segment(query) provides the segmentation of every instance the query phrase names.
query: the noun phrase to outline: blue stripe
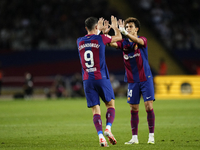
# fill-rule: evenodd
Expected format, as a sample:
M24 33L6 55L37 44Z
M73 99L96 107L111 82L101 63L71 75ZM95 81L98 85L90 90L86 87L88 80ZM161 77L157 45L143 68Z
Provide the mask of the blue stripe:
M109 125L112 126L112 123L108 123L105 125Z
M98 133L99 136L99 134L103 134L102 130L101 132L100 130Z

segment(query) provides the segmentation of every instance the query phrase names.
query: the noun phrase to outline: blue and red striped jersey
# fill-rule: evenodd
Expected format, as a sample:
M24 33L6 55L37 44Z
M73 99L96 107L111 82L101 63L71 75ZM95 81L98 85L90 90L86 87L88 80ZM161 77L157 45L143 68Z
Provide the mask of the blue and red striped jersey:
M96 35L92 34L94 35L87 35L83 37L78 38L77 41L77 45L79 53L79 56L82 67L82 79L85 80L97 80L102 79L104 78L109 79L109 75L105 59L105 48L106 44L111 42L111 36L102 34L103 35Z
M130 42L128 38L126 38L121 41L117 42L118 46L118 49L121 49L123 52L123 57L125 69L125 74L124 81L130 83L138 82L142 82L147 80L147 78L152 77L152 75L148 60L148 53L147 40L145 37L139 36L141 37L137 36L140 38L144 41L144 45L140 45L136 43L132 42Z

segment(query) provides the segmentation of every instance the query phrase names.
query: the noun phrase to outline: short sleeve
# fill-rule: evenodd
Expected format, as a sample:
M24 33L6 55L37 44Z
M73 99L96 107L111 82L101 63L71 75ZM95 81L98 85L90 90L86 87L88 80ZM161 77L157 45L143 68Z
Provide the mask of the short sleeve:
M106 45L107 43L111 43L112 37L110 35L104 34L99 35L101 36L104 44Z
M117 41L119 42L116 42L118 47L116 48L118 49L122 49L122 41Z
M144 42L144 46L146 49L147 45L147 39L145 37L141 36L142 37L138 37L141 38Z

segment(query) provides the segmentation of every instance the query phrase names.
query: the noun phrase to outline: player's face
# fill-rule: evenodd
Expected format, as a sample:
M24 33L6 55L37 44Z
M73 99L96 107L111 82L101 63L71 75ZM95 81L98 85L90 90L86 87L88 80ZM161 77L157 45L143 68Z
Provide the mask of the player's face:
M138 33L137 32L138 28L136 28L134 23L132 22L128 23L127 23L125 27L127 32L130 34L134 35Z

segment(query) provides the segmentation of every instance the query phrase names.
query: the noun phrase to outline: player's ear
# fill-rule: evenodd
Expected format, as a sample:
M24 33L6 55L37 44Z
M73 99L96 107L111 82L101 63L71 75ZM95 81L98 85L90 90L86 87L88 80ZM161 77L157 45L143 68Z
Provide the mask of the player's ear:
M98 29L98 25L96 23L95 28L96 29Z
M136 31L137 33L139 29L139 28L137 26Z
M89 28L85 27L86 31L88 31L88 29Z

